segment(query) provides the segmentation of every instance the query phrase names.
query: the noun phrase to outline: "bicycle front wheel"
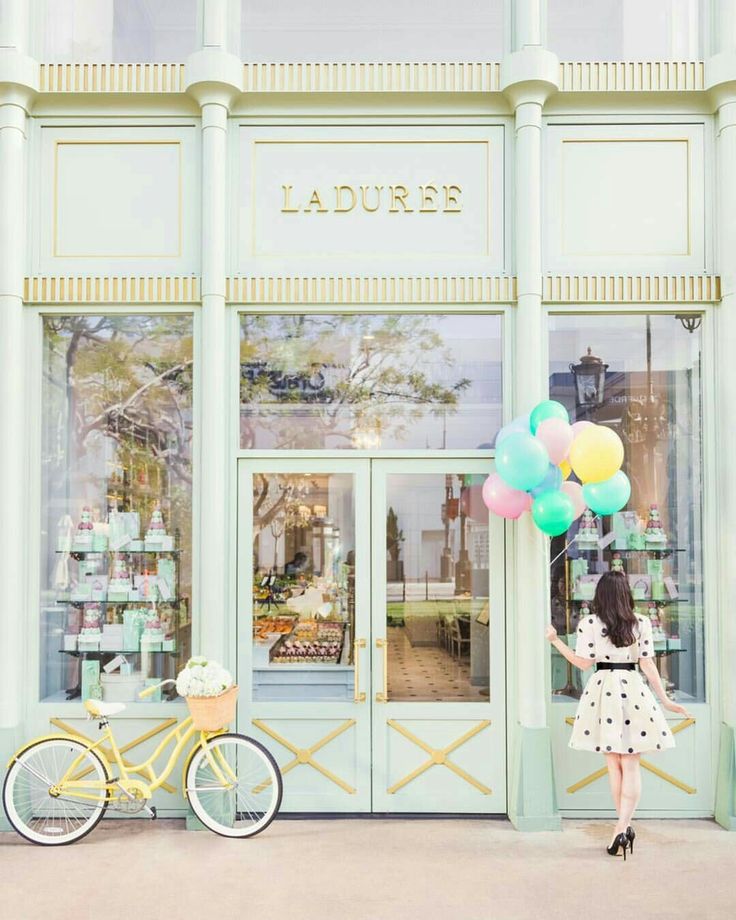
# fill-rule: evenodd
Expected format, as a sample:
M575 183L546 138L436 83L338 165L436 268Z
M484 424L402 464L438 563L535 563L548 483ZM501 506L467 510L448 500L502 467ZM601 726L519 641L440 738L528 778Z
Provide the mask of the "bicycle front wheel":
M99 755L85 746L83 742L70 738L59 737L40 741L24 750L15 757L7 773L3 789L3 805L10 824L22 836L33 843L54 846L69 844L78 841L92 830L101 819L108 805L107 771ZM75 782L74 787L66 787L65 780Z
M195 814L207 828L220 835L228 837L252 837L266 829L277 814L281 803L283 788L281 774L273 757L260 743L243 735L227 733L208 739L206 748L201 746L195 751L186 773L186 790L190 804Z

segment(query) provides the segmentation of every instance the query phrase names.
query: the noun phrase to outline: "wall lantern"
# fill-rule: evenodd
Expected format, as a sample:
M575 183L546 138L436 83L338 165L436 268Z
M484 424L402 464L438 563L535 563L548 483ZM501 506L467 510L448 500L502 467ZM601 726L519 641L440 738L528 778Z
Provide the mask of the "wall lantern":
M592 354L592 349L588 347L587 354L581 357L578 364L570 364L569 367L575 382L576 407L590 410L603 404L605 385L605 375L609 365L603 363L602 359Z

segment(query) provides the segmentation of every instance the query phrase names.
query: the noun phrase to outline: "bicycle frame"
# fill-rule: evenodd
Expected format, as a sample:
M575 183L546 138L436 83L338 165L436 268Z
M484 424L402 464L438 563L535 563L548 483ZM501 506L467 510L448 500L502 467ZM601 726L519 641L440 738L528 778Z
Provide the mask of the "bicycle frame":
M85 750L96 750L107 742L112 752L115 765L119 771L119 777L109 778L104 782L84 779L93 769L88 767L80 773L75 773L84 758L83 752L72 762L63 777L55 786L56 794L72 795L76 798L98 801L99 795L92 795L90 790L127 791L136 790L147 799L167 781L186 745L199 733L199 740L190 753L190 758L198 747L202 747L216 778L227 789L237 780L235 775L218 749L211 750L206 741L224 732L197 731L190 716L177 724L165 735L149 758L140 763L126 766L119 749L110 723L105 724L105 731L96 742L85 744ZM174 747L162 771L158 774L152 766L166 747L175 740ZM133 778L130 774L137 774L146 778L147 783ZM97 751L105 763L110 763L106 756Z

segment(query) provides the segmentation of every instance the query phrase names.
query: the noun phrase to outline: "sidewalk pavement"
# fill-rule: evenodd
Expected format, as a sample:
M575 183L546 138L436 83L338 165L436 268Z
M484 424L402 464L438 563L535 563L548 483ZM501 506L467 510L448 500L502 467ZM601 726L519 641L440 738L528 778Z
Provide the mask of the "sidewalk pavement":
M635 850L626 863L605 853L612 825L604 821L566 819L562 833L520 834L506 820L390 819L279 820L253 840L233 841L204 832L185 832L183 821L106 820L85 839L69 847L43 848L27 844L14 834L0 834L0 916L5 920L166 920L215 916L224 920L527 920L593 917L635 917L641 920L736 920L736 837L708 820L639 820Z

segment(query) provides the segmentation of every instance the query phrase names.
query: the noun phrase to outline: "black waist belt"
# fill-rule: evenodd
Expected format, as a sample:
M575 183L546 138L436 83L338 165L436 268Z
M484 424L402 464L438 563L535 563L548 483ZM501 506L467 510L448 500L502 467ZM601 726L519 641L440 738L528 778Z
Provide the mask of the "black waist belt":
M603 670L635 670L637 666L635 663L621 662L600 662L596 664L596 671Z

